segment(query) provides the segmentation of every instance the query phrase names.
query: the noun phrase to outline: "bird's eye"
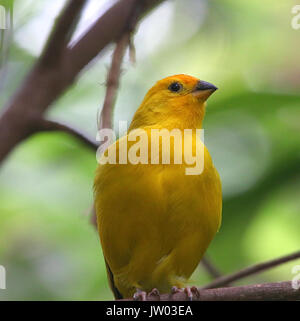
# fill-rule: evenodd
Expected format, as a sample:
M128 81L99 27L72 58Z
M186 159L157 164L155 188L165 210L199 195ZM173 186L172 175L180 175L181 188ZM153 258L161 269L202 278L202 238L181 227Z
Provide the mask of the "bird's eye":
M170 84L168 88L170 91L175 92L180 92L178 91L182 90L183 86L178 82L174 82Z

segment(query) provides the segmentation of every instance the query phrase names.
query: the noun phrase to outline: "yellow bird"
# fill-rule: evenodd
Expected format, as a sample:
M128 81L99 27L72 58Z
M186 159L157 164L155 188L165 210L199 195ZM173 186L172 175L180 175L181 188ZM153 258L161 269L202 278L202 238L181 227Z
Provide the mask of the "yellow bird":
M116 163L108 162L99 164L94 183L96 212L101 243L105 260L109 282L115 298L126 298L138 293L143 295L153 289L163 293L176 289L186 287L188 296L192 297L192 293L186 285L190 276L196 268L208 246L221 224L222 201L221 182L208 151L201 140L197 140L195 131L202 128L202 122L204 118L207 98L217 89L214 85L191 76L181 74L161 79L149 90L133 118L127 134L109 147L102 156L116 155ZM181 145L176 144L174 137L170 136L170 164L163 163L163 137L159 138L158 156L151 152L151 134L154 129L160 130L165 129L170 131L175 129L184 135L185 128L192 130L192 135ZM146 132L147 140L140 138L139 147L135 149L137 158L144 150L149 152L148 158L137 163L119 163L122 143L129 155L131 149L136 142L127 138L133 133L138 131ZM187 168L192 167L185 159L181 164L174 161L180 152L184 156L190 146L193 155L202 148L204 152L203 170L195 175L187 174ZM160 158L157 165L157 158L153 165L152 156ZM126 139L127 144L123 144Z

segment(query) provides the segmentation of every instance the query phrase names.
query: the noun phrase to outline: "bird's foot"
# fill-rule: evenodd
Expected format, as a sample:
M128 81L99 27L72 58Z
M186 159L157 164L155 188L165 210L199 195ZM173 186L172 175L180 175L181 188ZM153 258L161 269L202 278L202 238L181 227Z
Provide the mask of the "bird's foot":
M189 286L185 288L184 291L185 292L187 296L189 301L193 301L193 299L199 299L200 297L200 292L197 287L194 286L190 287Z
M139 289L137 289L133 296L133 299L136 301L147 301L147 294L146 292ZM152 296L160 298L160 293L157 288L153 288L148 294L150 296Z
M171 297L175 294L184 292L186 295L189 301L193 301L193 299L198 298L200 298L200 293L197 287L193 286L191 287L187 286L186 288L179 288L175 286L173 286L171 290Z
M160 293L158 289L154 288L150 291L152 292L149 292L149 296L152 296L160 298Z
M178 286L173 286L171 289L170 296L170 300L172 300L173 295L177 293L181 293L185 290L181 288L176 287Z
M147 294L146 292L139 289L137 289L133 296L133 300L136 301L147 301Z

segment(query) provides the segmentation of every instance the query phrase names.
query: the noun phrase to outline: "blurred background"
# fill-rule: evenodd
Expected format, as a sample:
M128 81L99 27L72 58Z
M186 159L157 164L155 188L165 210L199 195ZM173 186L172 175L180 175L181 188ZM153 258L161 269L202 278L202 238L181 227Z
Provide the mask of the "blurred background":
M205 124L205 141L211 153L223 183L224 206L222 227L208 250L208 256L222 273L229 273L252 264L284 255L300 249L300 78L300 31L291 28L291 8L298 2L290 0L281 1L199 0L176 0L165 2L149 14L140 24L135 39L137 62L134 67L126 56L115 113L115 125L120 120L130 120L146 92L157 80L173 74L186 73L214 83L220 89L209 99ZM7 290L0 290L0 300L97 300L112 299L106 278L105 268L98 237L89 217L93 200L92 187L96 163L95 153L68 135L56 133L41 133L30 138L13 151L2 165L0 171L0 265L5 266L7 273ZM0 107L4 104L18 87L40 53L56 16L64 4L64 0L0 0L0 4L13 5L13 37L1 66L0 81ZM104 84L113 46L111 46L81 74L78 80L48 111L48 118L65 121L95 137L97 109L103 104L105 89ZM74 36L74 40L115 1L91 0L85 8ZM236 283L239 284L291 280L294 276L291 271L297 260ZM193 284L202 285L211 280L207 272L200 266L192 277Z

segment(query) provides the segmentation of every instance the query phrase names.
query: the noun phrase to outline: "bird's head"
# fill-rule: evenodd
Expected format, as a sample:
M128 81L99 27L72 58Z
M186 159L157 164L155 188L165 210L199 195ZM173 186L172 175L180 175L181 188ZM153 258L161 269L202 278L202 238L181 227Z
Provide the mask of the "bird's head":
M135 114L129 130L137 128L149 126L167 128L178 128L182 129L187 128L201 128L205 112L206 101L213 92L217 90L217 87L209 83L188 75L181 74L165 78L157 82L148 92L139 108Z

